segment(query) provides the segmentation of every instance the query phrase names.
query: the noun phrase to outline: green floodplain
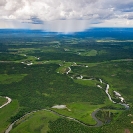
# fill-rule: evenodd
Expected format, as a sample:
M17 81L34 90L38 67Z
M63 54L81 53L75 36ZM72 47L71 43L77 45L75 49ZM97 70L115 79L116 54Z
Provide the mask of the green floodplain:
M34 36L25 38L17 37L12 37L6 36L1 39L0 62L0 106L4 104L7 100L3 97L7 96L11 98L12 102L0 109L0 133L4 133L11 123L15 122L11 131L11 133L132 133L133 131L133 107L132 109L133 101L133 45L132 40L113 40L105 38L99 39L95 39L75 37L69 37L65 36L61 37L49 36L42 37ZM96 126L97 122L91 114L97 110L95 117L102 122L102 126ZM114 102L110 101L105 91L108 83L109 85L109 94ZM60 109L56 108L51 108L56 105L65 105L65 108ZM124 100L123 102L121 100L114 92L114 91L118 92ZM125 103L129 105L128 109L117 103Z
M0 98L0 106L1 106L6 103L7 100L5 99L7 98L1 97Z

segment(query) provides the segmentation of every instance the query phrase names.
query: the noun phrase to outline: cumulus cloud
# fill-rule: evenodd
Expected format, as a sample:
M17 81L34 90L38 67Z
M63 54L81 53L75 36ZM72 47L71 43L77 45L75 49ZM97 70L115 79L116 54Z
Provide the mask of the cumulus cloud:
M20 26L20 28L24 27L27 28L26 24L30 28L38 28L44 28L44 30L53 31L63 32L64 31L71 31L69 32L76 31L81 31L86 29L92 26L96 26L105 24L106 27L106 22L110 23L110 27L111 26L117 23L119 27L119 22L123 22L127 24L124 26L131 26L133 25L132 21L133 5L133 0L120 1L114 0L0 0L0 27L2 28L8 27L8 23L9 25L9 29L13 24L15 25L11 27L15 27L16 23L17 23L16 29ZM5 24L2 23L5 22Z

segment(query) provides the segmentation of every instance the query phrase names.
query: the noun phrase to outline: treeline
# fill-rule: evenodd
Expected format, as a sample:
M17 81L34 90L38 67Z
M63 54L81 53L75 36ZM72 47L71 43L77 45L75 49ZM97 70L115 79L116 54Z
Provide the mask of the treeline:
M128 128L128 131L133 132L132 123L131 125L132 118L131 114L133 114L133 109L126 111L119 116L119 119L114 120L116 121L112 121L108 124L104 125L105 126L94 128L96 127L87 127L80 124L76 122L69 120L65 118L60 118L55 121L53 121L49 122L49 126L50 130L49 129L48 133L120 133L125 132Z
M47 132L49 133L103 133L98 129L100 128L91 128L84 126L79 123L63 118L60 118L55 121L49 122L49 125L50 131Z

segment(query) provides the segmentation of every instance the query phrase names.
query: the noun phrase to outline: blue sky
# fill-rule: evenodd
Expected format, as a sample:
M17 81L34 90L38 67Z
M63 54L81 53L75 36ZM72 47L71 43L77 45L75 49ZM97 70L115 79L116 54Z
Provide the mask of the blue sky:
M133 0L0 0L0 28L9 28L36 29L40 29L48 31L65 32L71 32L82 31L86 29L88 29L92 27L133 27Z

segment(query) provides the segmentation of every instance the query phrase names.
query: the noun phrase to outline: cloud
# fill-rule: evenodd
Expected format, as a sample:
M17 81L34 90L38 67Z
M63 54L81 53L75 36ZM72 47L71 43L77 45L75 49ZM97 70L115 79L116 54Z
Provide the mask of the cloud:
M46 22L44 27L42 27L48 31L61 32L69 33L70 32L79 32L89 28L90 26L90 25L88 20L56 20L54 21Z
M133 7L133 1L131 0L122 1L112 0L0 0L0 27L4 29L3 22L4 20L6 24L7 23L13 23L9 24L9 29L11 24L18 23L18 25L23 25L20 28L25 26L26 25L33 28L40 27L50 31L68 31L68 29L71 31L81 31L86 29L92 26L96 25L96 26L101 24L101 25L105 24L106 27L106 22L110 22L107 25L110 23L110 26L116 24L119 26L119 22L124 21L125 24L128 20L128 25L125 26L129 26L133 25L131 19L132 19ZM8 28L8 24L5 26ZM114 20L116 21L111 21ZM37 25L39 26L34 26Z
M31 19L29 20L31 20L33 24L43 24L44 22L43 21L36 17L31 17Z

